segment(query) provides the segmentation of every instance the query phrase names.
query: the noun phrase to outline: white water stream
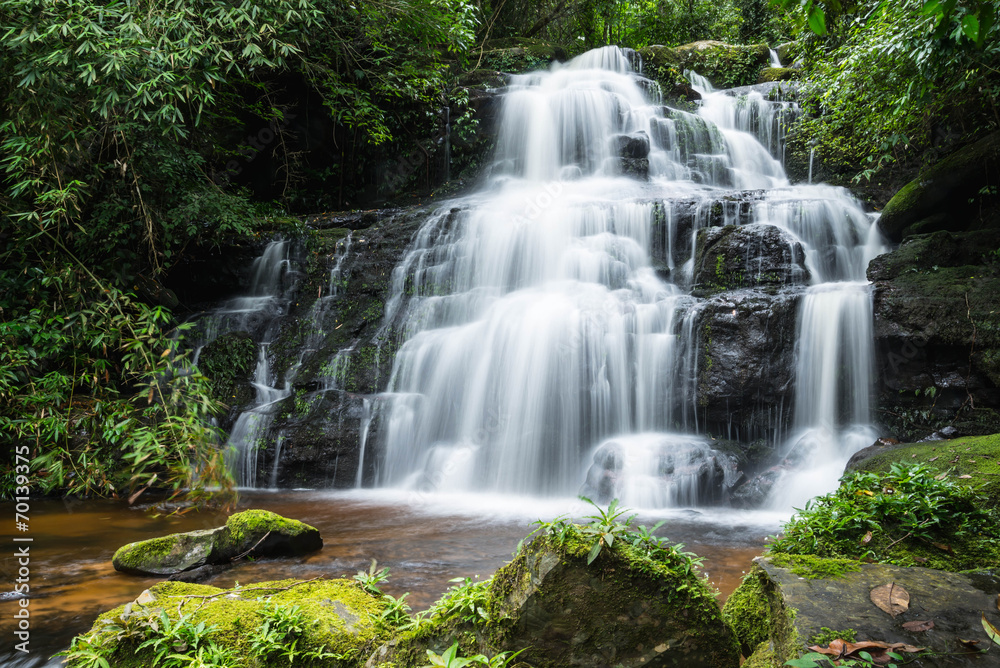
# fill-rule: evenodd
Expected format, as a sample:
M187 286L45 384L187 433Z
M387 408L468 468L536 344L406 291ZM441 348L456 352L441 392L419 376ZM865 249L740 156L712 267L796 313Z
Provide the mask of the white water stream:
M779 226L801 241L813 285L804 291L799 319L793 438L788 448L809 449L808 460L837 478L836 462L872 440L869 411L872 356L871 309L865 277L867 262L882 249L872 222L845 190L824 186L790 186L782 167L784 103L771 103L758 94L736 99L700 83L704 99L698 115L663 107L649 83L632 70L633 53L606 46L546 71L514 77L504 100L496 160L480 193L448 204L426 222L393 277L393 294L387 302L387 321L403 321L403 339L377 419L377 484L415 489L545 496L617 496L634 507L682 506L710 502L733 480L730 458L714 450L698 421L699 321L702 301L691 295L697 232L710 223L712 207L722 207L726 222ZM795 480L785 481L777 505L786 507L824 490L807 473L804 498ZM736 190L758 190L744 216L724 197ZM645 168L648 160L648 182L625 175Z

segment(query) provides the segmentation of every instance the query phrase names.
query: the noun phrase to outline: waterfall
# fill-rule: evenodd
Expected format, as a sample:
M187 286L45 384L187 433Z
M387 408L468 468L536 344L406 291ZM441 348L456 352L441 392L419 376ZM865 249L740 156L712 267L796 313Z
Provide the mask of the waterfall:
M359 485L365 458L375 457L376 484L414 489L571 496L583 492L645 508L723 502L737 467L698 422L705 299L694 294L699 230L718 224L774 226L801 247L811 286L801 286L794 412L795 447L809 431L817 444L809 457L830 462L858 445L844 434L867 425L872 348L871 306L863 271L882 243L870 220L845 190L824 186L790 186L781 163L790 105L752 93L738 97L712 90L707 80L691 74L704 99L697 115L671 109L646 92L654 88L633 69L634 55L615 47L603 47L545 71L512 77L502 108L495 159L479 192L447 203L428 218L393 273L385 320L400 323L401 338L386 392L373 406L372 433L358 470Z
M268 362L268 348L276 336L278 319L288 311L290 293L293 283L288 241L274 241L267 246L261 256L255 259L252 268L249 294L229 300L200 321L201 337L199 349L223 335L232 332L247 332L258 342L257 361L252 381L256 396L253 405L237 417L226 444L226 459L240 486L252 487L257 485L257 451L262 444L267 442L269 429L283 400L291 394L290 384L286 382L279 387Z

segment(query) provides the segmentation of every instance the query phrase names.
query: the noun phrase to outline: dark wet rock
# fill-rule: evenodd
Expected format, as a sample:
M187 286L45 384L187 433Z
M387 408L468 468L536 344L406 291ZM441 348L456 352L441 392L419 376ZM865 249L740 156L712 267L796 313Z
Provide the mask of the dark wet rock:
M857 641L877 641L925 647L932 653L918 657L911 665L929 668L985 665L978 650L968 649L960 640L979 640L982 648L990 643L979 620L982 614L994 625L1000 624L1000 615L996 607L996 592L1000 590L1000 576L988 571L958 574L924 568L907 568L882 564L856 564L849 568L828 568L830 575L822 575L825 560L811 559L812 572L800 575L794 561L781 568L772 558L758 557L751 571L727 603L724 613L734 626L743 650L756 649L748 663L759 667L776 668L808 651L820 635L828 637L831 630L853 632ZM893 617L871 603L871 589L890 583L905 589L910 597L909 609ZM906 622L934 620L934 628L925 632L908 631L902 627Z
M754 509L762 507L770 495L775 485L789 468L782 466L774 466L750 478L732 490L729 495L731 505L735 508Z
M949 424L968 434L994 434L1000 426L995 410L1000 404L1000 330L995 326L1000 290L1000 266L989 259L989 251L1000 243L1000 231L982 230L957 234L944 231L910 237L899 248L872 261L867 275L872 280L879 391L879 420L885 427L884 432L903 441L916 441Z
M810 275L805 266L805 255L801 243L791 234L776 226L764 224L750 224L708 228L699 231L696 248L693 282L699 294L710 294L717 291L752 287L808 284Z
M269 511L259 510L248 510L230 516L224 526L211 529L180 533L128 544L118 549L112 559L115 570L144 575L169 575L198 568L210 564L225 564L244 557L295 556L308 553L322 548L323 543L317 529L298 521L287 519Z
M648 157L650 150L650 143L648 134L644 131L640 131L630 135L618 135L611 140L615 145L616 152L623 158L628 159L640 159Z
M748 444L758 439L772 440L775 431L787 428L790 419L793 394L795 337L798 306L802 292L801 288L782 288L772 294L761 290L741 290L721 292L702 303L699 312L697 408L703 428L709 433L723 434ZM753 458L758 462L768 462L767 453L759 452Z
M649 166L648 159L644 158L622 158L620 161L620 168L623 175L629 176L643 180L647 180Z
M1000 132L990 135L953 153L946 158L921 172L919 176L901 189L883 208L878 225L890 239L897 242L909 235L943 230L956 231L973 230L984 224L980 217L982 201L991 187L995 189L1000 182Z

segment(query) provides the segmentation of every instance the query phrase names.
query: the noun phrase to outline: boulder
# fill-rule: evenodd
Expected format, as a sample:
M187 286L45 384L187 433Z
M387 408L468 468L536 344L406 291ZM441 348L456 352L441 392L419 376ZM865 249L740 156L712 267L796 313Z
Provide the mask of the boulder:
M952 573L919 567L907 568L897 566L779 555L773 558L759 556L738 589L729 598L722 613L736 633L744 655L750 654L746 664L761 668L777 668L809 651L808 646L828 646L836 638L852 642L873 641L928 648L915 665L926 667L985 666L980 651L991 646L981 622L982 614L994 625L1000 624L996 601L1000 580L996 572ZM871 590L889 583L908 592L909 607L894 616L873 604ZM934 626L928 631L907 630L903 624L933 620ZM961 640L979 641L972 648Z
M731 631L723 622L714 594L686 556L663 544L658 548L639 540L636 547L622 534L587 564L597 536L576 525L558 522L548 531L520 549L513 561L500 568L488 582L459 586L432 607L433 615L415 630L404 631L371 655L364 666L425 666L427 649L440 654L457 641L463 656L519 651L518 664L540 668L598 668L617 667L736 668L739 662L738 649Z
M645 47L639 51L644 63L644 70L657 79L673 70L681 72L692 70L704 76L717 88L729 88L757 83L761 68L769 64L769 49L766 44L748 45L731 45L719 41L705 40L674 47L656 45Z
M644 131L639 131L630 135L618 135L612 138L616 151L620 157L627 159L640 159L648 157L650 150L650 142L648 134Z
M897 242L910 234L931 232L944 229L955 231L974 229L981 223L979 213L981 208L979 201L1000 183L1000 132L996 132L951 154L946 158L921 172L919 176L897 192L882 210L879 225L888 238Z
M693 282L700 293L709 294L719 291L751 287L790 285L803 285L809 282L810 274L805 265L805 255L802 245L794 235L774 225L762 224L750 224L708 228L699 231L696 246Z
M225 564L242 557L297 556L321 549L323 544L317 529L296 520L287 519L269 511L249 510L229 516L225 526L204 530L173 534L166 536L128 544L115 551L112 561L116 570L135 574L165 576L201 567L207 564Z
M258 356L258 347L248 332L238 331L221 335L204 347L199 355L198 368L211 380L214 397L230 408L228 423L241 411L254 403L256 392L252 384ZM223 428L228 428L230 424L222 424Z
M214 656L213 665L270 666L310 665L354 665L343 661L343 657L364 655L374 645L384 641L384 632L378 622L386 600L368 593L352 581L335 579L314 581L286 580L256 583L227 590L205 585L176 582L162 582L145 591L134 601L118 607L99 616L83 644L111 665L120 668L137 668L156 664L156 645L137 648L143 639L163 638L175 659L189 659L192 665L207 665L206 656ZM329 663L318 663L313 660L322 654Z

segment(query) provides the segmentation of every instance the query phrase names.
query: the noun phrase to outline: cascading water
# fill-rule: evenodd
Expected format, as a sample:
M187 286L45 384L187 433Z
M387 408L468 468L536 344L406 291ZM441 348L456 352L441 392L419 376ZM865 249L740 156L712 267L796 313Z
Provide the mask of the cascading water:
M606 46L548 71L513 77L504 102L495 162L480 193L450 203L428 219L394 273L385 321L400 322L404 340L396 356L388 390L377 408L377 443L367 444L377 458L378 485L538 495L574 495L583 491L606 500L616 496L635 506L689 505L722 499L736 466L698 431L699 321L703 301L691 294L699 229L716 223L778 226L801 244L813 284L803 298L799 330L795 428L821 433L824 446L839 456L842 425L866 424L871 352L871 319L863 268L880 246L871 222L843 189L789 185L781 164L781 105L754 96L737 99L702 86L705 101L697 116L663 106L631 65L632 53ZM744 208L725 197L735 190L761 189Z
M200 322L204 345L229 332L243 332L251 334L258 343L257 362L252 382L256 394L254 405L237 417L226 444L228 464L236 475L238 485L252 487L257 483L257 447L265 440L279 405L291 392L287 383L279 389L268 362L268 348L277 332L278 318L288 311L288 292L292 286L288 241L274 241L269 244L261 256L253 262L250 295L233 298Z

